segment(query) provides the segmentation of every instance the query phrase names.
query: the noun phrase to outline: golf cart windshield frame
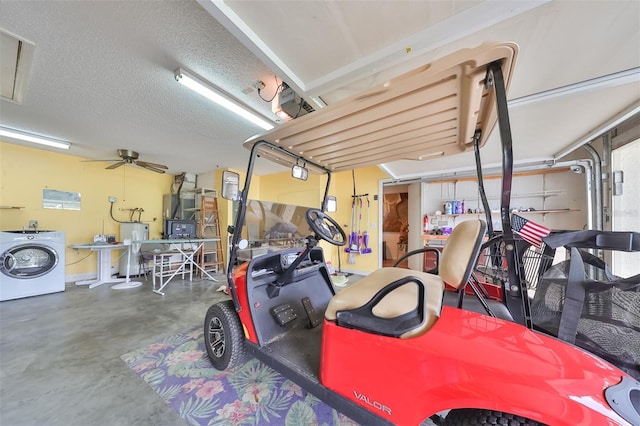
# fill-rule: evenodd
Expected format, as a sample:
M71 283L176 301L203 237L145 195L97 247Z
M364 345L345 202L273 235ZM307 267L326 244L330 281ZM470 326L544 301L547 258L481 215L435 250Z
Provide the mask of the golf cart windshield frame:
M324 211L326 207L328 194L331 181L331 171L311 161L305 159L265 140L260 140L252 146L243 189L239 194L237 214L233 225L229 230L232 235L230 254L227 269L227 280L230 285L231 294L237 309L238 307L236 292L233 283L233 270L238 258L238 252L239 244L242 238L242 232L245 222L249 191L252 180L253 172L255 164L258 158L266 158L281 164L291 166L301 163L310 168L317 173L323 173L327 175L327 180L321 205L321 209Z
M408 75L409 82L430 90L437 85L449 85L449 75L457 75L462 82L456 86L460 104L467 100L477 107L475 129L469 136L470 142L466 142L468 127L473 121L468 116L469 105L460 105L459 135L453 142L455 150L431 140L426 148L411 141L411 147L417 152L436 149L450 150L443 155L474 149L474 153L481 200L483 204L490 238L494 236L490 211L482 180L480 149L497 121L500 135L502 160L502 191L500 212L502 225L501 238L504 243L508 280L505 284L505 297L507 305L516 321L531 328L530 308L526 288L520 278L524 272L516 259L514 234L511 228L510 207L513 172L513 159L512 140L506 94L505 68L509 77L513 70L517 46L510 44L482 46L470 54L477 53L482 59L499 58L483 64L479 58L453 55L457 61L446 58L442 63L452 69L446 69L439 63ZM371 138L376 149L380 149L379 134L367 132L370 125L363 116L374 110L379 113L380 108L392 109L388 116L398 117L403 114L413 114L412 110L407 110L402 96L415 96L415 92L400 83L391 85L392 89L403 90L408 94L399 96L395 93L372 92L371 96L363 95L352 100L353 112L349 114L349 102L344 102L285 124L261 136L248 140L245 145L251 152L245 184L239 201L238 212L235 222L228 273L232 296L238 308L231 272L237 260L236 252L245 218L247 197L256 158L260 157L285 165L303 163L328 175L322 206L326 206L327 198L332 171L347 170L344 160L333 162L332 158L342 156L345 143L354 139L347 135L351 129L341 129L332 119L339 113L348 114L344 126L351 124L361 132L357 149L366 150L367 145L366 138ZM321 148L324 166L310 159L312 154L302 150L301 145L313 143ZM353 159L353 167L363 167L372 164L362 164ZM473 69L469 77L463 73L465 69ZM331 140L340 141L334 148ZM404 109L393 114L395 107ZM397 129L403 125L389 126ZM409 152L405 146L402 152ZM512 56L506 56L507 50ZM306 141L306 137L315 139Z

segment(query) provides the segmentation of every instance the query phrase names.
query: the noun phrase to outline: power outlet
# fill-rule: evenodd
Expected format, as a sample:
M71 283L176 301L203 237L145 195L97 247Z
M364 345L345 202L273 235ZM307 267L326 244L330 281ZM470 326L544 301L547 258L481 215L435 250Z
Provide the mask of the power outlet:
M29 220L29 225L28 223L29 228L33 229L37 229L38 225L38 221L36 220Z
M113 196L109 196L108 201L111 203L115 203L117 200L117 198Z

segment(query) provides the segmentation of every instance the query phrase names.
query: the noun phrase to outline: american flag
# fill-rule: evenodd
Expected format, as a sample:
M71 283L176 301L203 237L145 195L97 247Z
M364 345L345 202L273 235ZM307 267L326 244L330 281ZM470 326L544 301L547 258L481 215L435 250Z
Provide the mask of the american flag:
M537 247L542 247L542 239L550 234L551 229L515 214L513 214L511 218L511 225L514 232L531 244Z

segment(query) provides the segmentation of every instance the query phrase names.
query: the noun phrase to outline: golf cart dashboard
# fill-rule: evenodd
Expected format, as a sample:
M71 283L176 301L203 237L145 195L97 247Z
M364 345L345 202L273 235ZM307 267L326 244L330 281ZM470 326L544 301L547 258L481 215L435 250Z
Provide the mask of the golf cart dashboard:
M271 253L264 254L253 259L249 266L249 273L253 279L258 279L261 277L271 277L276 276L286 271L292 263L296 260L302 248L294 248ZM309 254L308 258L303 260L296 269L296 275L304 274L308 272L316 270L319 266L324 264L323 254L321 248L314 248Z

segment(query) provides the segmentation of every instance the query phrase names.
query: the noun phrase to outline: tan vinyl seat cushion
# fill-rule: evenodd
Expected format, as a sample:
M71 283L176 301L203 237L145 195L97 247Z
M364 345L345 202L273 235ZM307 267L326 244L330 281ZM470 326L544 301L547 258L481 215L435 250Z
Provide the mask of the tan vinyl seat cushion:
M335 295L331 300L325 312L325 319L332 321L336 320L338 311L352 309L360 307L367 303L375 294L387 285L399 279L410 276L414 276L422 281L425 285L427 302L425 309L426 320L422 326L414 329L399 337L404 338L414 337L424 333L433 325L440 314L443 297L444 285L439 276L418 271L401 268L386 267L375 271ZM411 283L399 287L391 292L376 305L373 310L374 315L385 318L393 318L411 311L417 307L418 295L418 285Z
M452 233L448 238L441 254L441 259L439 267L439 275L445 283L457 289L464 287L466 285L470 272L474 268L477 261L479 246L486 229L485 221L479 220L469 220L460 223L455 227Z

